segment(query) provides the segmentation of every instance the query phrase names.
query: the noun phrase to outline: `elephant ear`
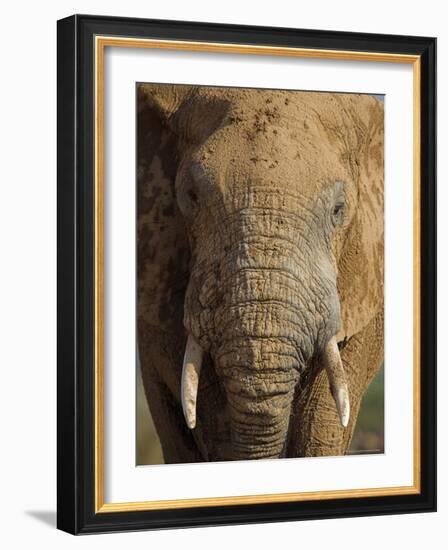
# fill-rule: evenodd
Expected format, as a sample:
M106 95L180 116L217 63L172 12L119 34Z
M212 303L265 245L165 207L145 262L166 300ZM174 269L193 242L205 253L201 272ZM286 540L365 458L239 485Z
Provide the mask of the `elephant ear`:
M139 341L144 340L146 331L152 326L165 332L182 331L183 311L183 299L188 278L189 250L185 229L175 198L175 181L179 159L179 139L170 126L170 121L190 92L190 87L140 84L137 90L138 117L137 123L137 259Z
M351 138L345 140L344 162L348 163L348 169L357 185L357 198L353 215L340 251L338 266L338 288L341 305L341 331L338 336L338 340L349 338L367 326L371 320L381 312L384 306L383 282L384 278L384 106L383 102L373 97L364 95L343 95L339 100L345 120L349 119L353 128Z
M152 84L139 84L137 88L138 119L137 124L138 143L137 164L137 218L137 229L138 312L139 322L158 328L165 332L183 333L183 321L184 295L188 281L190 252L185 225L177 204L175 192L175 182L179 164L185 152L203 142L221 123L230 102L221 96L218 89L178 85Z

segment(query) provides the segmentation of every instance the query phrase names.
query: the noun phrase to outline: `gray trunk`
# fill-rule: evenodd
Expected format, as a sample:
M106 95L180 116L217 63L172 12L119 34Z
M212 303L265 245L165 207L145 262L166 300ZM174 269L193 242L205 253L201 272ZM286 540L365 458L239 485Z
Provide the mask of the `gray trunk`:
M244 459L277 458L282 456L287 435L292 402L296 385L299 377L300 365L296 348L281 338L268 338L236 338L222 347L216 357L218 369L226 391L231 434L232 459Z

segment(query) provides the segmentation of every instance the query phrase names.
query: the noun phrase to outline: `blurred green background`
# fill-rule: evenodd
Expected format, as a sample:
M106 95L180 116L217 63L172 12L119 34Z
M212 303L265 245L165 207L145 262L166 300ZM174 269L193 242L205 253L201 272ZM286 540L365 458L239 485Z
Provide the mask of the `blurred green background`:
M357 421L357 423L348 454L375 453L384 453L384 364L370 385L363 399Z
M348 454L384 453L384 367L382 366L379 372L371 384L362 402L356 428ZM159 441L146 401L139 369L137 369L137 422L136 465L163 464L163 457Z
M136 421L136 465L164 464L164 461L158 436L149 410L143 388L143 385L139 366L137 368L137 383L136 404L137 402L136 413L137 416Z

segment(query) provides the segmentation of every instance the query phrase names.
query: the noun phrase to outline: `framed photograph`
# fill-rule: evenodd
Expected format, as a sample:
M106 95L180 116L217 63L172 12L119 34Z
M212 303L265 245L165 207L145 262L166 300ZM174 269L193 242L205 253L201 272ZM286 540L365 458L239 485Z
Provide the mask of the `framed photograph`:
M435 79L436 39L429 38L75 15L58 22L58 528L74 534L143 529L264 522L431 511L436 509L436 416Z

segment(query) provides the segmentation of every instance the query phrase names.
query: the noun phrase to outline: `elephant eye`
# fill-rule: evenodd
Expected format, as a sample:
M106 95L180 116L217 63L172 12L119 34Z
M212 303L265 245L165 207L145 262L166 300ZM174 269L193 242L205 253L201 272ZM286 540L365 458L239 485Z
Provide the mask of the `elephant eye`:
M345 203L343 199L340 199L334 204L332 213L334 222L336 224L340 224L343 218L344 211L345 207Z
M195 206L198 202L198 198L197 194L194 190L190 189L187 193L190 199Z
M341 201L336 203L333 210L333 214L334 216L338 216L342 211L344 207L344 202Z

